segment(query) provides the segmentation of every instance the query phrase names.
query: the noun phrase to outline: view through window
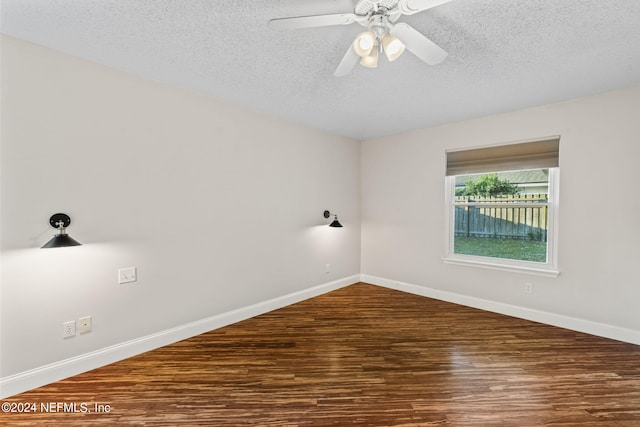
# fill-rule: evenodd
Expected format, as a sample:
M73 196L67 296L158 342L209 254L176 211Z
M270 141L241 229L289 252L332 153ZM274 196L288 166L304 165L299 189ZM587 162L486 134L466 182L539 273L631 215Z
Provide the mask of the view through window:
M549 169L533 169L479 174L455 176L454 214L454 238L453 253L460 254L546 263L547 258L549 199Z

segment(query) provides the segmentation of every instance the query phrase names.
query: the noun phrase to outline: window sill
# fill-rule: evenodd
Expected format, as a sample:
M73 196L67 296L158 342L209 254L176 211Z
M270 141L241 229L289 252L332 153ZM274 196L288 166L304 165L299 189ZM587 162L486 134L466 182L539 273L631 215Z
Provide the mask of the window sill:
M550 268L539 268L534 266L520 265L515 265L503 263L498 263L493 260L484 260L483 258L475 259L444 257L443 256L442 261L447 264L461 265L488 269L521 273L555 278L559 276L560 272L557 270Z

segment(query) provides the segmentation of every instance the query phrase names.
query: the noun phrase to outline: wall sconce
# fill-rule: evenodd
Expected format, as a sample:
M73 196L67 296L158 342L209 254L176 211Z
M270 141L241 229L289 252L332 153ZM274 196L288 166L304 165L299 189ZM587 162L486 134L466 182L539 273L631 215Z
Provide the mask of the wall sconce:
M45 244L42 248L52 248L74 246L82 245L72 238L66 233L66 229L70 224L71 221L68 215L61 213L56 214L52 215L49 221L50 225L58 230L58 234L54 235L52 239Z
M343 227L338 220L337 215L338 214L334 214L334 220L328 225L331 227ZM324 218L328 218L332 215L331 214L329 210L325 210L323 214Z

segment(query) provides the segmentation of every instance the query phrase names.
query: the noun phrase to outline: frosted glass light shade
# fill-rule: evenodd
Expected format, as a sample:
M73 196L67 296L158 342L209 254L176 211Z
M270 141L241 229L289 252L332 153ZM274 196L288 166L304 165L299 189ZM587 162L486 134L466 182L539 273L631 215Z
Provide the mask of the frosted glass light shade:
M369 56L375 46L376 35L373 31L369 30L358 35L355 39L353 44L354 50L358 56L363 57Z
M360 61L360 64L368 68L376 68L378 64L378 45L376 44L368 56L363 57Z
M394 36L390 34L386 34L382 40L383 49L389 61L393 61L399 57L403 53L405 49L405 45L399 39Z

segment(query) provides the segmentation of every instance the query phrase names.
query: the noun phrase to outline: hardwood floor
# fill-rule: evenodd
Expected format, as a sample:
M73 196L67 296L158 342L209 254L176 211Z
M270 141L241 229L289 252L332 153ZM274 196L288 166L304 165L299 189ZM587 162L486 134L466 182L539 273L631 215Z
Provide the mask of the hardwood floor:
M365 284L351 286L4 400L38 404L37 413L0 413L0 425L148 425L155 426L192 425L223 426L253 425L270 426L407 426L440 425L467 426L640 426L640 346L614 341ZM42 413L39 404L49 402L76 403L78 413ZM109 405L109 412L96 413L94 404ZM83 413L83 403L91 413Z

